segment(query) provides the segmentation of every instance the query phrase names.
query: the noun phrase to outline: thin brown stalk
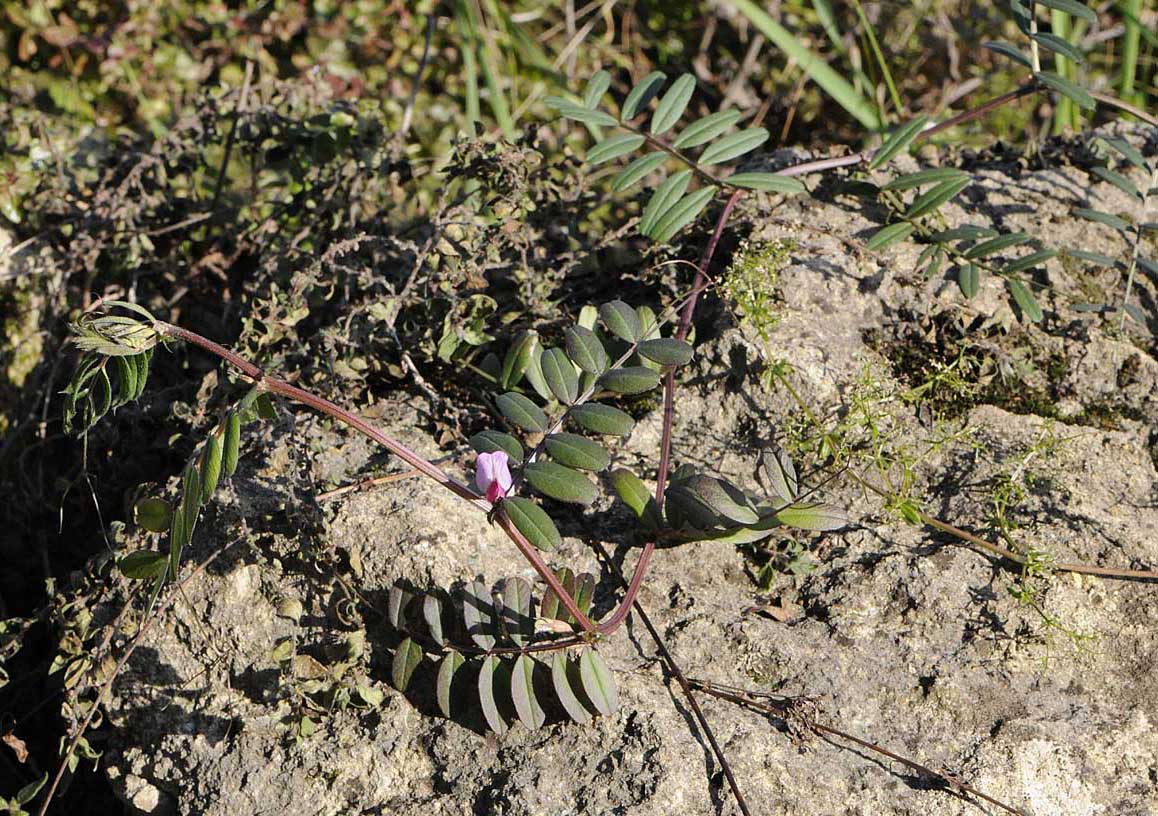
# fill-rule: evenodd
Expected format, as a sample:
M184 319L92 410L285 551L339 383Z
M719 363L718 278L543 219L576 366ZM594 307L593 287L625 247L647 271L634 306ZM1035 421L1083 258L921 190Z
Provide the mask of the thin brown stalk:
M38 812L38 816L45 816L63 777L69 765L69 761L111 689L113 684L134 652L154 625L180 596L186 583L201 572L240 539L235 539L222 545L181 579L171 588L162 602L141 626L110 674L100 688L86 716L71 738L60 764Z
M672 677L676 680L689 704L727 780L741 812L745 816L752 816L730 765L717 740L707 719L695 698L689 681L676 661L638 599L633 594L632 599L633 606L641 621L647 629ZM631 593L625 577L602 544L596 540L593 544L609 569L618 577L621 584ZM636 575L640 572L637 564ZM636 581L633 575L632 585Z
M1016 816L1024 816L1024 812L1000 801L963 782L955 776L935 770L883 747L809 717L801 706L794 706L792 700L778 701L765 694L689 678L688 683L697 690L715 697L774 716L786 719L798 719L809 729L819 734L826 734L855 744L860 747L882 755L911 769L926 777L939 781L955 793L971 795Z

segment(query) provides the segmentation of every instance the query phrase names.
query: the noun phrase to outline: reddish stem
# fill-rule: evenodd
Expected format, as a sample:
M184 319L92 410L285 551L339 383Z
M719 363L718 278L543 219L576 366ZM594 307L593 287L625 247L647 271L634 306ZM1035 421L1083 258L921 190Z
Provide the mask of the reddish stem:
M257 383L265 390L298 402L336 419L377 442L416 469L467 501L478 510L490 513L495 507L469 488L400 442L387 435L359 416L326 399L277 378L268 375L261 369L230 350L196 333L162 321L155 321L154 326L161 334L186 341L212 353L236 368L244 375ZM561 603L585 632L596 633L600 630L579 608L573 597L568 593L534 546L517 530L500 504L495 520L559 599Z

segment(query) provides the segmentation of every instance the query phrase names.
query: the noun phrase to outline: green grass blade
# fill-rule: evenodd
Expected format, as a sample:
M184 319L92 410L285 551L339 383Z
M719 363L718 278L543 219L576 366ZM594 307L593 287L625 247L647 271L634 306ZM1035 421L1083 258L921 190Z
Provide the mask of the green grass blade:
M869 130L876 131L882 129L882 122L871 100L856 91L852 85L826 63L821 56L808 49L787 30L751 0L733 0L733 6L757 29L790 58L796 61L810 78L814 81L843 108Z

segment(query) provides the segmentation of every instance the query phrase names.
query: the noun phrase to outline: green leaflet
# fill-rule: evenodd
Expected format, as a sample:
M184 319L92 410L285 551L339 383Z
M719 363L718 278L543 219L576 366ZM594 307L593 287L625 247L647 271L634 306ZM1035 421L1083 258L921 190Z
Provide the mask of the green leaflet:
M507 392L496 397L496 406L502 415L513 424L523 430L542 433L546 431L548 426L547 418L544 412L527 397L516 392Z
M150 550L140 550L126 555L117 561L117 566L125 577L135 580L152 579L164 575L168 564L168 558L166 554Z
M508 434L494 430L486 430L473 435L468 442L474 450L480 453L489 453L501 450L507 454L511 463L517 465L522 463L524 455L523 447L516 438Z
M605 70L599 70L589 80L585 88L583 105L587 108L595 109L601 101L609 88L611 79L610 74Z
M529 365L539 346L539 338L537 333L533 331L526 331L513 343L504 360L499 380L501 388L505 390L513 388L523 377Z
M725 183L729 185L768 192L787 194L804 193L807 189L800 179L777 173L759 172L744 172L734 174L725 179Z
M694 351L690 343L672 338L660 338L641 342L638 346L638 351L640 355L664 366L679 366L686 365L692 359Z
M536 730L546 722L546 715L535 694L535 678L537 662L526 654L522 654L515 660L511 673L511 694L517 717L528 729Z
M660 100L652 117L651 126L651 134L655 136L661 135L672 127L679 119L685 110L695 88L695 79L693 75L685 73L676 80Z
M642 325L637 313L633 308L621 300L616 300L600 305L599 312L602 322L610 333L629 343L633 343L640 339L642 330Z
M632 134L626 134L607 138L591 148L587 154L587 163L597 165L620 157L636 150L645 143L645 136Z
M646 236L651 236L655 225L662 216L683 197L690 183L692 172L686 169L670 175L659 187L653 195L645 208L639 224L639 232Z
M635 422L630 415L620 409L597 403L586 403L572 408L568 416L574 422L582 428L594 433L623 436L631 432Z
M1022 281L1015 278L1009 278L1006 282L1012 296L1025 317L1031 322L1040 322L1043 318L1043 311L1030 290Z
M595 472L604 471L610 464L610 455L602 445L584 437L568 433L556 433L545 440L545 449L553 460L564 466Z
M635 160L616 176L611 185L612 192L621 192L629 188L663 164L667 158L667 154L661 151L656 151L645 155Z
M635 117L658 93L666 79L666 75L658 70L649 74L630 91L624 102L621 112L621 120L627 121Z
M570 405L576 401L579 393L579 380L572 361L562 349L546 349L539 362L545 382L555 398L565 405Z
M916 229L912 223L902 221L886 226L873 234L866 243L866 248L872 251L877 251L885 248L909 236Z
M561 501L586 505L593 503L599 494L596 486L587 478L577 471L554 462L539 460L526 465L523 472L527 482L538 491L551 498Z
M583 688L591 702L599 713L610 717L618 708L618 693L613 674L595 649L589 648L582 653L579 662L580 675Z
M962 294L968 299L973 298L979 290L980 280L980 273L978 268L975 264L967 263L959 267L958 272L957 281Z
M717 188L713 186L709 186L700 189L688 195L672 205L660 216L649 233L644 233L658 242L665 243L686 226L692 222L707 205L715 195Z
M552 682L556 695L567 714L576 723L585 724L591 721L591 714L581 702L573 689L582 687L578 664L569 660L565 652L559 651L553 656L551 668Z
M966 177L943 181L916 198L905 213L905 218L910 219L918 218L936 210L955 196L963 189L971 183L971 179Z
M649 529L658 529L663 525L658 506L653 496L636 474L626 469L615 469L610 475L613 488L621 499Z
M423 653L420 646L408 637L398 646L393 657L391 674L393 687L405 693L415 672L422 661Z
M465 663L465 659L459 652L452 650L446 653L440 662L436 683L436 694L439 708L445 718L452 718L454 711L451 701L461 696L452 694L455 677L458 671Z
M846 514L837 507L822 503L801 503L782 508L776 512L776 518L784 525L801 529L815 531L827 531L836 530L849 524Z
M1025 232L1014 232L1001 235L973 246L964 253L966 258L971 259L983 258L1029 241L1031 237Z
M749 152L764 143L769 137L768 131L763 127L748 129L722 137L707 147L699 157L699 165L710 165L732 160Z
M875 153L869 163L869 169L875 169L882 166L910 145L922 131L927 121L927 117L922 115L916 117L895 130Z
M489 727L497 734L502 735L509 729L499 705L499 700L509 699L510 689L510 668L496 656L492 655L484 658L478 680L478 691L484 715Z
M659 373L649 368L638 366L628 366L609 371L602 376L600 380L602 387L619 394L632 395L646 392L658 386L660 381Z
M537 548L543 551L552 551L562 544L562 540L557 528L546 512L533 501L523 497L511 496L503 499L502 508L519 532Z
M1066 79L1054 73L1042 71L1035 74L1035 79L1042 84L1074 102L1080 107L1087 110L1092 110L1096 107L1094 100L1087 91Z
M677 149L685 149L699 146L710 141L723 133L742 117L739 110L727 110L710 114L687 126L673 142L672 146Z
M568 328L565 333L567 353L571 360L584 371L596 375L602 374L610 364L610 360L602 343L596 334L591 330L580 325L576 325Z

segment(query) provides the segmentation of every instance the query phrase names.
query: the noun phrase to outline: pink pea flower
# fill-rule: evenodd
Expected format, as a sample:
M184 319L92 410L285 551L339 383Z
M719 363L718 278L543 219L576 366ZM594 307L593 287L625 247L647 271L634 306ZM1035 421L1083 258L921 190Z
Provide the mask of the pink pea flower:
M506 495L512 484L512 478L508 468L508 454L502 451L477 454L475 484L489 502L493 502Z

